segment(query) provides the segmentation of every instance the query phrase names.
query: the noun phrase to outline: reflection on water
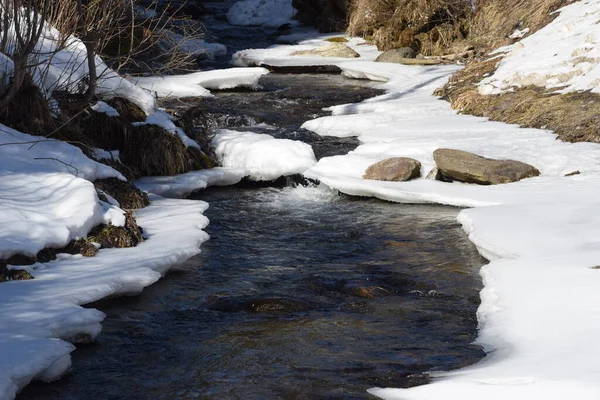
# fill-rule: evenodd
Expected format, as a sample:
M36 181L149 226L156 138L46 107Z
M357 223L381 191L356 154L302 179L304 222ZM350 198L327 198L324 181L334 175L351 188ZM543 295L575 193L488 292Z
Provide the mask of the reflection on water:
M429 206L409 206L341 196L322 187L250 190L229 188L209 190L196 196L212 204L208 212L211 240L203 245L203 252L184 268L171 274L136 298L115 300L99 305L107 314L104 332L95 344L84 346L74 353L75 370L71 376L53 385L35 385L27 389L18 399L274 399L369 398L365 391L372 386L407 386L426 382L426 372L453 369L478 361L484 353L472 344L476 331L475 315L481 283L477 273L482 261L455 221L457 209Z

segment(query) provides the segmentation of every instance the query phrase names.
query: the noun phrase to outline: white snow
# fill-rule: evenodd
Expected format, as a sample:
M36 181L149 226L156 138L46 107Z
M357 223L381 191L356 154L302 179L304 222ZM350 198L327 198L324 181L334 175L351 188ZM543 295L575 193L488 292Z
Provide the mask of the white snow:
M213 168L211 169L187 172L189 173L173 176L165 176L145 177L136 181L135 185L141 190L159 195L164 197L175 198L180 198L188 196L192 192L204 189L211 186L225 186L237 184L244 177L249 173L243 168Z
M539 31L527 37L504 50L506 54L494 74L480 82L480 94L496 94L504 92L514 87L522 87L530 85L548 88L560 92L566 92L590 90L595 93L600 93L600 31L598 23L600 19L600 0L585 0L576 2L561 9L557 18Z
M138 222L149 239L133 248L117 249L102 249L96 257L90 258L63 255L55 261L29 267L35 279L28 281L14 281L3 283L0 298L0 351L3 355L0 359L0 399L12 399L17 391L33 379L51 380L61 376L71 364L69 354L74 347L62 340L77 342L93 339L100 331L104 313L94 309L82 308L81 305L111 296L137 294L145 287L155 282L171 267L198 253L200 244L209 238L202 230L209 222L201 213L208 207L205 202L185 200L169 200L151 196L151 205L137 213Z
M97 103L93 104L90 108L95 111L100 113L104 113L108 115L110 117L116 117L120 116L119 112L114 108L105 102L103 101L98 101Z
M265 68L232 68L223 70L197 72L183 75L179 75L156 77L145 77L131 78L137 85L155 94L158 98L179 97L202 97L211 96L209 89L220 90L241 87L257 88L260 77L269 73Z
M297 24L297 22L292 20L293 16L296 14L296 10L292 7L292 0L245 0L236 2L230 9L227 15L228 22L233 25L250 25L272 27L277 27L286 23Z
M302 56L296 56L291 54L298 51L312 50L316 48L330 45L331 43L325 40L334 36L346 36L342 34L327 34L303 40L294 45L286 45L282 44L274 45L266 49L249 49L236 52L232 57L232 61L234 65L242 67L261 66L285 67L308 66L339 66L348 62L356 62L356 58L352 59L336 57ZM359 54L361 61L374 61L381 53L374 45L370 45L362 38L347 38L349 41L345 44Z
M212 143L221 165L228 168L237 168L246 170L250 179L258 181L266 181L303 172L315 164L316 160L311 146L302 142L285 139L277 139L270 135L226 130L220 130L215 136Z

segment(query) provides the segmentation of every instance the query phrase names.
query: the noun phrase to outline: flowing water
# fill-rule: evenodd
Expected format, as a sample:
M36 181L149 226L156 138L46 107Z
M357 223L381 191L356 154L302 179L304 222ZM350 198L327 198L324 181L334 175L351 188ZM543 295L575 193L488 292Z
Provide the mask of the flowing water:
M54 384L32 384L19 395L18 400L144 399L369 399L366 390L374 386L407 387L428 382L428 372L455 369L479 361L485 353L472 343L476 335L476 318L481 282L478 271L483 262L456 222L457 209L447 207L403 205L341 195L323 186L302 185L279 188L220 188L201 191L192 197L211 203L208 211L210 240L202 246L202 253L138 296L93 304L107 314L103 332L93 344L79 346L73 354L74 372ZM215 99L165 105L177 113L198 105L209 117L209 126L258 131L311 143L318 157L349 152L358 143L352 139L321 138L300 128L302 121L324 114L323 106L357 101L380 93L367 84L360 84L332 75L275 75L262 80L262 91L220 93Z
M25 390L19 399L334 399L368 398L366 389L375 386L404 387L427 382L426 372L453 369L472 363L484 356L480 348L471 344L475 337L481 260L455 221L457 209L433 206L409 206L341 196L323 187L296 187L257 189L227 188L210 190L196 195L212 204L207 212L211 240L203 245L202 254L137 297L97 304L107 315L103 332L95 344L82 346L73 354L75 369L70 376L53 385L35 385Z

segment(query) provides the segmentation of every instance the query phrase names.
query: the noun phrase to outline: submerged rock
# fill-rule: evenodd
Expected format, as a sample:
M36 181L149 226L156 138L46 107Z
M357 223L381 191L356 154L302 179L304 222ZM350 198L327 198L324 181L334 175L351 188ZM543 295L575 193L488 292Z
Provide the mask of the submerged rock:
M220 299L213 299L209 301L209 309L222 312L240 312L265 313L287 313L312 310L312 305L301 301L283 298L258 298L254 299L240 298L222 298Z
M343 43L331 42L324 46L315 49L309 50L297 51L290 54L293 56L303 56L326 57L354 58L359 58L360 56L358 53Z
M433 153L434 159L443 177L448 180L486 185L500 184L514 182L531 177L539 176L541 172L531 165L519 161L511 160L500 160L484 158L475 154L464 151L452 149L438 149Z
M368 168L363 176L363 179L386 181L407 181L416 178L420 176L421 163L418 161L411 158L398 157L396 158L390 158L372 165Z

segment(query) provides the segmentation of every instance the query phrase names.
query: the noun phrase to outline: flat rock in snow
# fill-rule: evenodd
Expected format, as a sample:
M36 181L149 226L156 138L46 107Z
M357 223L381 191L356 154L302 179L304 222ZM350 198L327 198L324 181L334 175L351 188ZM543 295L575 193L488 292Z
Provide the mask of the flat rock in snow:
M442 176L448 179L462 182L486 185L490 185L514 182L531 177L539 176L541 172L531 165L519 161L511 160L500 160L485 158L465 151L452 149L437 149L433 154L434 159Z
M415 159L402 157L396 157L394 158L389 158L372 165L368 168L363 176L364 179L386 181L407 181L416 178L420 176L421 163Z

